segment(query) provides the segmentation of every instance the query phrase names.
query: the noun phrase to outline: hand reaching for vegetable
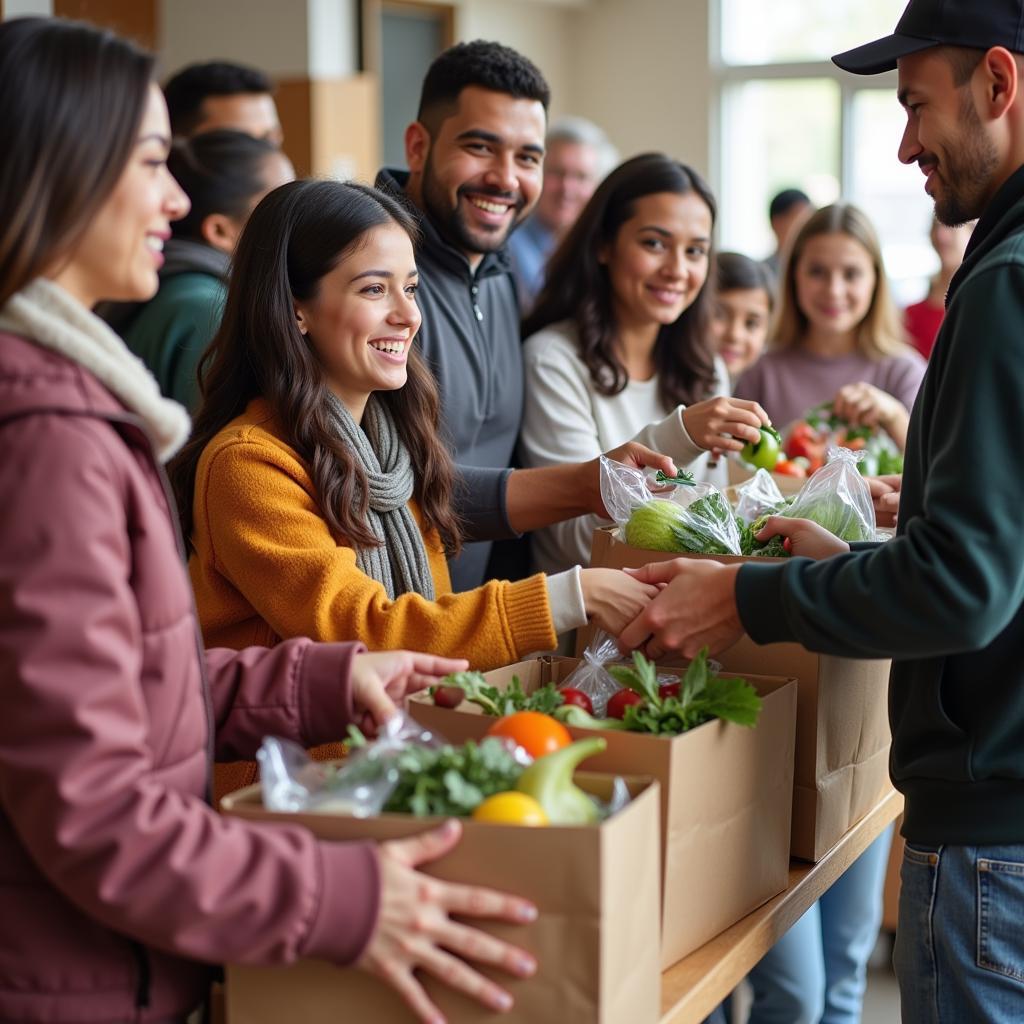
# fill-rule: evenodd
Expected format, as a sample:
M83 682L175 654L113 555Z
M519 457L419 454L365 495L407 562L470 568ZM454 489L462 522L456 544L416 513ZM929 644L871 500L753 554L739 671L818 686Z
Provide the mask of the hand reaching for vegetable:
M832 403L834 414L852 424L882 428L891 436L901 452L905 450L907 430L909 425L909 412L897 398L864 381L848 385L839 390Z
M771 516L766 521L764 527L755 535L758 541L765 542L777 536L786 538L789 542L787 549L793 556L807 557L818 560L827 558L837 554L849 552L849 545L815 522L805 519Z
M874 505L877 525L881 527L895 527L898 515L902 478L901 474L886 475L866 478Z
M413 652L399 650L382 652L357 654L352 658L351 675L352 699L357 715L356 723L365 735L375 736L379 728L396 713L397 707L408 694L421 690L435 683L444 675L466 669L469 663L464 659L451 659Z
M534 973L536 965L532 955L468 925L454 921L450 915L524 923L536 920L536 908L527 901L485 888L447 883L432 878L415 869L447 854L460 841L461 825L452 819L440 827L410 838L381 843L379 857L381 884L378 923L358 966L376 975L396 989L420 1021L430 1024L442 1024L445 1019L426 993L414 971L425 971L492 1010L505 1012L513 1005L510 994L469 966L468 959L500 968L522 978Z
M770 425L770 419L762 407L756 402L724 396L720 396L687 406L682 412L682 420L687 432L696 445L707 450L731 451L740 452L747 442L757 443L760 439L760 427Z
M614 637L630 622L636 618L659 592L658 586L639 581L619 569L587 568L580 573L586 611L589 619Z

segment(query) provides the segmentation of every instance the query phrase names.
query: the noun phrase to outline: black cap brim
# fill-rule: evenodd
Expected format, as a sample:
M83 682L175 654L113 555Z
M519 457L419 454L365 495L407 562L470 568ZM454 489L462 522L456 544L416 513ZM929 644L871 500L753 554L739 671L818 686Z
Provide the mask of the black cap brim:
M872 75L895 70L899 58L939 44L934 40L925 39L898 34L894 34L836 55L830 59L840 68L851 73L862 75Z

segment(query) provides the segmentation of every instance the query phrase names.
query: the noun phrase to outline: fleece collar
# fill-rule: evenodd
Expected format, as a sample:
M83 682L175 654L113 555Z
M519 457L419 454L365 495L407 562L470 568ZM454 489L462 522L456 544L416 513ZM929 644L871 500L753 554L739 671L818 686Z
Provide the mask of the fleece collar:
M0 330L23 337L74 362L92 374L130 410L143 421L161 461L166 462L185 442L192 427L188 414L181 405L161 395L158 384L143 363L128 351L122 340L102 321L53 281L38 277L11 297L0 311Z

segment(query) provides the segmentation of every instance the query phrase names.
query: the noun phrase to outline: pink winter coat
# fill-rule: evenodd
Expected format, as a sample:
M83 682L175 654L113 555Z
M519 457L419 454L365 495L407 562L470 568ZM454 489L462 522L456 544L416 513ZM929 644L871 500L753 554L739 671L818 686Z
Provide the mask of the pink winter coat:
M321 843L300 827L262 826L221 817L205 802L212 759L252 758L263 735L273 732L309 746L341 737L352 712L348 670L357 645L290 641L272 649L203 652L163 477L141 425L87 370L24 339L0 333L0 938L0 1020L24 1022L163 1021L182 1017L202 1000L214 962L285 963L305 955L345 964L359 957L375 926L379 894L378 860L373 845Z

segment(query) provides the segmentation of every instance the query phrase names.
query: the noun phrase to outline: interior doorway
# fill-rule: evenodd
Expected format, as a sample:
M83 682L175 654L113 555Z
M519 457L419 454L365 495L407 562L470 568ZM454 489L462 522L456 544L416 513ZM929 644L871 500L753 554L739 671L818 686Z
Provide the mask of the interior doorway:
M380 4L379 67L382 101L381 111L383 162L387 167L405 168L404 135L406 127L416 116L421 84L429 65L440 53L454 43L454 6L405 0L383 0Z

